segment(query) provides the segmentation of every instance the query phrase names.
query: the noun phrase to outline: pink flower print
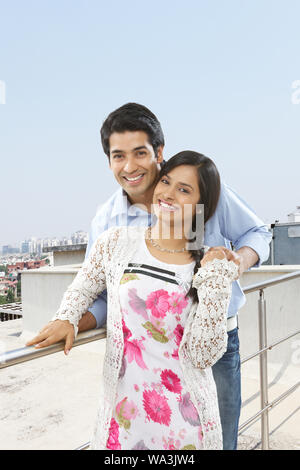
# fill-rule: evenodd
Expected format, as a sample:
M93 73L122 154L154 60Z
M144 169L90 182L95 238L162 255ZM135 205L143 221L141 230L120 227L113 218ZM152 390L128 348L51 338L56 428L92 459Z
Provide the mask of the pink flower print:
M139 390L139 388L137 384L134 384L134 389L137 393Z
M123 326L124 342L124 357L126 354L129 364L134 360L136 361L137 365L143 369L148 369L143 359L141 350L145 350L144 344L142 344L145 339L143 336L141 340L134 339L130 342L129 339L132 335L131 331L127 327L123 319L122 322Z
M143 340L139 340L135 339L131 341L133 342L127 341L125 354L127 355L128 362L130 363L134 360L140 368L144 369L148 369L148 368L143 359L141 350L145 350L145 348L143 344L142 345Z
M190 399L190 393L187 393L182 396L180 401L179 404L179 409L181 414L185 421L189 422L192 426L200 426L200 421L199 416L197 410L194 405Z
M163 446L165 450L175 450L179 449L180 445L180 441L178 440L175 441L174 438L170 437L167 438L163 437Z
M121 450L121 446L119 440L119 426L117 422L116 422L114 418L111 419L111 420L109 432L109 437L108 437L106 446L108 449L115 450Z
M147 320L148 320L148 316L146 308L146 302L138 296L136 292L137 292L136 288L132 288L128 290L128 295L130 299L129 304L134 311L135 312L140 315Z
M146 300L146 307L151 310L152 315L158 318L164 318L169 308L169 296L168 292L162 289L153 292L149 294Z
M165 322L160 318L155 317L151 315L150 317L150 321L155 328L160 331L162 331L161 330L165 324Z
M179 360L179 356L178 352L179 354L179 350L178 348L174 350L173 349L172 355L171 355L173 359L178 360Z
M150 422L150 419L157 423L164 424L167 426L169 426L171 418L171 410L168 404L166 397L163 395L158 394L155 390L145 390L143 393L143 403L144 409L147 415L147 418Z
M181 393L182 389L181 383L179 378L175 373L170 370L165 369L161 374L161 380L163 385L170 391L176 393Z
M138 410L136 406L133 401L127 401L127 397L123 407L122 414L123 417L128 420L131 420L137 417Z
M184 330L183 328L179 323L174 330L173 332L175 335L175 342L177 346L179 346L184 332Z
M172 292L169 298L169 303L171 312L174 314L181 314L183 309L187 306L188 302L187 298L186 297L183 293L177 292Z
M131 331L128 329L123 319L122 320L122 327L123 331L124 341L125 343L132 335Z
M119 415L122 411L123 406L127 399L127 397L124 398L124 399L119 402L116 406L116 414Z

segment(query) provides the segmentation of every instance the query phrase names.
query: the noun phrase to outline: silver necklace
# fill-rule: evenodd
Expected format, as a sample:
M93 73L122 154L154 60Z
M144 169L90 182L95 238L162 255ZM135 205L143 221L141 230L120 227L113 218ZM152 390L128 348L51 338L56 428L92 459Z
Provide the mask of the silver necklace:
M156 242L152 239L151 234L151 228L150 226L147 230L148 235L147 237L152 245L153 246L159 250L163 252L174 253L179 253L187 251L186 248L178 249L171 249L163 248Z

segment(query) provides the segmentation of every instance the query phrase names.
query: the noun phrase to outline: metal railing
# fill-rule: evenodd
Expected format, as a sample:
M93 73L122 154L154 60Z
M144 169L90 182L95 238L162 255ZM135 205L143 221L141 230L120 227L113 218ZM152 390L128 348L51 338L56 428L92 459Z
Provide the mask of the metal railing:
M260 357L259 365L260 373L260 391L261 407L260 411L239 426L239 432L243 430L260 417L261 417L261 444L263 450L269 450L269 411L279 404L292 393L298 389L300 381L286 391L270 403L268 397L268 358L267 354L269 350L300 333L300 329L284 337L273 343L268 345L267 338L266 303L264 296L264 289L285 282L300 278L300 270L290 274L284 275L259 283L248 286L243 289L245 294L259 291L258 309L259 343L259 351L241 360L241 365L258 356ZM0 369L8 367L24 362L64 350L64 343L62 342L45 348L39 349L32 347L27 347L6 352L0 355ZM96 330L91 330L79 334L73 344L73 347L101 339L106 337L106 329L98 329ZM88 448L91 443L87 442L76 450L84 450Z
M267 332L266 301L264 297L264 289L299 278L300 278L300 270L290 274L284 275L259 283L248 286L243 289L244 293L247 294L252 292L259 291L258 310L259 342L259 351L242 360L241 365L253 358L259 356L260 382L260 392L261 410L238 427L240 432L242 430L254 421L260 416L261 418L261 446L262 450L269 450L269 411L285 399L299 387L300 381L270 403L268 397L268 359L267 354L269 350L295 336L300 333L300 329L280 339L272 344L268 345Z

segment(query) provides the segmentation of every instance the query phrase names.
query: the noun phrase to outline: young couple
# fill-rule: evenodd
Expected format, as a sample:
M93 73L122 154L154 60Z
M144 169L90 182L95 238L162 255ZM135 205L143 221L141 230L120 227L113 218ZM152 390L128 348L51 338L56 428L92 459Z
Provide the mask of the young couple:
M258 265L268 258L270 235L266 227L237 195L220 181L218 171L212 160L197 152L183 151L168 160L163 160L164 138L160 123L152 112L141 104L129 103L111 113L101 127L102 144L114 175L121 187L98 212L92 223L85 262L65 294L55 318L28 344L43 347L65 339L65 353L69 352L78 331L107 325L107 342L103 373L104 395L101 401L92 442L92 449L236 449L241 400L239 348L237 314L245 300L237 278L253 265ZM199 214L204 223L199 226Z

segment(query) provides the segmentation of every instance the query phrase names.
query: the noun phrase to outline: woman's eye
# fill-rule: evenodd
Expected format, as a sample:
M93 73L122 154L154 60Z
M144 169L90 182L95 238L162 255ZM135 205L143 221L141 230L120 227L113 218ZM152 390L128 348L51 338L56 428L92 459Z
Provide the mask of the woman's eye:
M161 179L161 183L168 184L168 180L164 179Z
M179 191L189 194L189 191L184 188L179 188Z

